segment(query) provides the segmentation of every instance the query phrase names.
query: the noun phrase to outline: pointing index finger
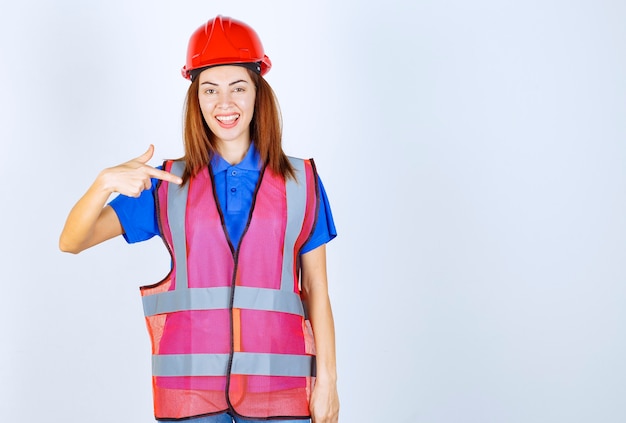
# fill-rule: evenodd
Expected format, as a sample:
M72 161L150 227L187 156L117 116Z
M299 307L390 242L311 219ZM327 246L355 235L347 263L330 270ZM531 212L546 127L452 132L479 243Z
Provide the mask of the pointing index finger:
M156 168L152 168L150 172L149 172L152 177L165 181L173 183L180 185L182 182L182 178L166 171L157 169Z

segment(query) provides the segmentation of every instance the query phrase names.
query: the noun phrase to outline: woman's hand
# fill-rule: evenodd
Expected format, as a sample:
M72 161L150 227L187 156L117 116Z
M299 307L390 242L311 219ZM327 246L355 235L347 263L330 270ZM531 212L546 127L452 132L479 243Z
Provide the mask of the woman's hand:
M336 387L336 383L316 380L314 389L311 396L310 403L310 410L312 418L312 423L337 423L340 405Z
M151 144L146 152L140 156L120 165L103 170L98 177L100 185L106 192L110 193L117 192L124 195L132 197L139 197L142 191L146 190L151 188L151 178L155 178L178 184L182 183L181 178L165 171L157 169L146 164L152 158L154 151L154 146Z
M78 253L92 246L123 233L123 229L115 212L110 206L105 206L110 195L115 192L128 196L137 197L145 190L151 188L151 178L156 178L178 184L182 183L181 178L165 171L156 169L147 164L154 152L154 146L150 145L147 151L139 157L117 166L103 170L85 194L79 199L70 212L59 240L59 248L63 251L74 253Z

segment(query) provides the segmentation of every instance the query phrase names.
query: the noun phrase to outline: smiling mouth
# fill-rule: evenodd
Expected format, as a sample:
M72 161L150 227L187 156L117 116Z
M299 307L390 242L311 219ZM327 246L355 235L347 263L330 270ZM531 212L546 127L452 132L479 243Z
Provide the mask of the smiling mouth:
M232 114L234 115L222 116L216 116L216 118L220 123L227 124L231 124L235 122L240 116L239 114Z

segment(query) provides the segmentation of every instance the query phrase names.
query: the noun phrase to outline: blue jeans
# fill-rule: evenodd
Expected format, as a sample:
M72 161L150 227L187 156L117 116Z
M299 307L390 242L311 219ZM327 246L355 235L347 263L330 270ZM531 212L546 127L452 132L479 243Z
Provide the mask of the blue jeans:
M268 423L268 420L252 420L230 415L229 413L220 414L211 416L207 416L189 419L184 421L186 423L234 423ZM296 419L292 420L278 420L275 422L286 423L309 423L311 419Z

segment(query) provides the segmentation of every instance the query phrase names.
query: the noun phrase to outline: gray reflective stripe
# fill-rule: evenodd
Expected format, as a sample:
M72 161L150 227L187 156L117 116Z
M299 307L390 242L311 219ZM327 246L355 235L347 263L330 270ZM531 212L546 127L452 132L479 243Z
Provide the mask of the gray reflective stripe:
M282 312L303 316L304 314L301 297L292 291L289 292L272 289L247 287L237 286L235 289L235 295L233 307L243 309L262 310Z
M231 287L217 287L215 288L197 288L169 291L142 297L144 310L146 316L189 310L200 310L225 309L229 308Z
M259 375L286 376L311 376L312 370L313 357L305 355L274 354L264 353L240 353L234 353L231 373L236 374Z
M176 265L176 289L185 289L188 287L186 251L185 215L189 183L182 186L172 184L168 184L168 221L171 232ZM178 176L182 177L185 164L181 161L175 161L172 165L170 172Z
M264 353L250 353L234 352L233 357L231 374L278 376L306 377L313 375L314 357L306 355L274 354ZM152 355L153 376L226 376L229 354L174 354L172 355Z
M173 354L169 355L152 355L152 370L154 376L222 376L226 375L229 359L229 354Z
M287 215L287 225L285 233L283 261L282 265L281 288L282 291L293 291L294 287L294 250L296 241L301 231L304 221L306 206L306 176L304 160L290 157L289 159L296 172L296 180L288 179L286 183Z
M229 309L231 287L217 287L215 288L192 288L180 291L176 290L142 297L145 316L190 310ZM263 310L283 312L303 316L303 308L300 296L294 293L263 288L243 287L237 286L233 307L242 309Z

